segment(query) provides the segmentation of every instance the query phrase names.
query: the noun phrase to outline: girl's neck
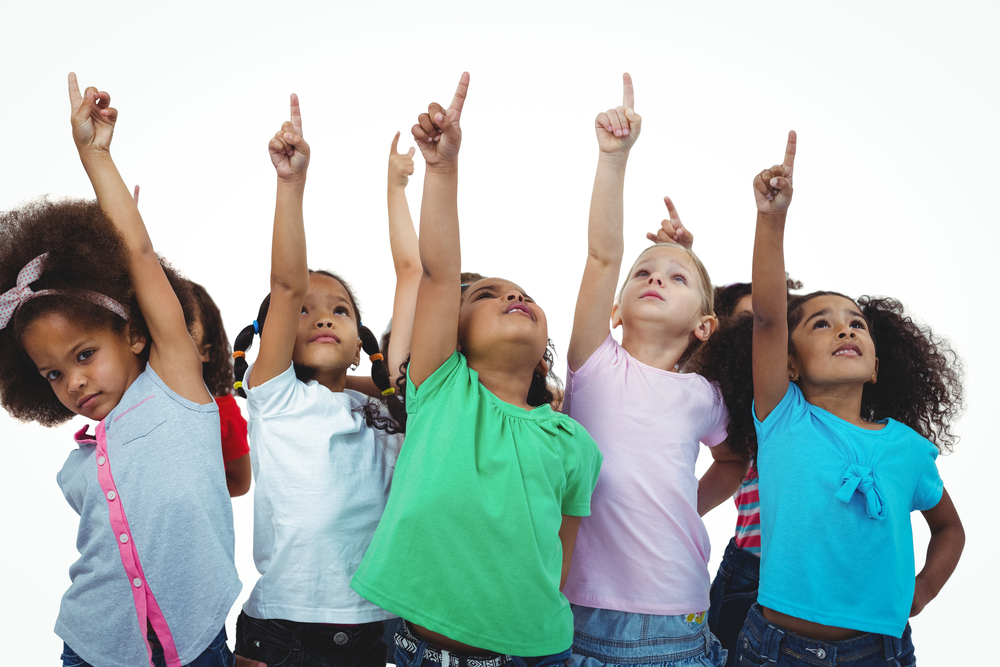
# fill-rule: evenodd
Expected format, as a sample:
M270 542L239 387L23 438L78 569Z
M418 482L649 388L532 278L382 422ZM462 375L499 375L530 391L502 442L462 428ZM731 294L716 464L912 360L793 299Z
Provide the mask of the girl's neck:
M347 373L346 369L328 369L322 370L312 369L314 372L313 378L321 385L333 392L342 392L346 389Z
M649 366L667 371L674 372L678 363L687 350L690 343L690 334L685 337L667 337L661 333L657 334L649 332L644 333L641 328L623 328L622 346L633 358Z
M480 383L501 400L512 405L528 410L533 408L527 404L527 399L534 373L534 368L527 368L515 369L504 367L497 367L487 363L476 363L470 360L469 367L477 372Z
M806 401L855 426L869 430L881 430L886 425L866 421L861 418L861 410L863 385L846 384L842 385L812 385L803 379L798 383Z

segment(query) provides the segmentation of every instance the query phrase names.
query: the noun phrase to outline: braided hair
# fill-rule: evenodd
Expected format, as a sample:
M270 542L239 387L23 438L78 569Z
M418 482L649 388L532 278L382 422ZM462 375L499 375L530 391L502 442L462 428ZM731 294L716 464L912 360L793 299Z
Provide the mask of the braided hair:
M391 434L404 432L405 424L405 406L402 392L392 387L387 365L379 347L378 340L368 327L362 324L355 294L345 280L333 273L322 270L309 270L310 274L324 275L338 281L344 288L358 317L358 336L362 343L362 349L367 353L372 364L371 377L384 396L381 401L370 399L360 408L369 427L379 429ZM248 367L245 354L252 346L254 334L261 335L272 295L268 294L262 302L255 321L240 331L233 344L235 387L237 396L247 398L242 384ZM316 377L316 369L293 362L295 375L303 383Z

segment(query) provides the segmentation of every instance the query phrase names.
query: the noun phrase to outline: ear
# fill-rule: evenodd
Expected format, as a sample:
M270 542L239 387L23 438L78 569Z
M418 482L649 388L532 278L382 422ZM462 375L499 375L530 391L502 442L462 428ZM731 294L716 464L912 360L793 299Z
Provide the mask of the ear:
M534 370L535 373L539 373L544 376L547 376L550 370L548 363L543 357L536 366Z
M718 320L712 316L703 316L700 319L692 333L701 341L706 342L718 327Z
M353 363L356 367L360 364L360 360L362 348L362 342L360 338L357 341L356 354Z
M872 375L867 382L872 384L876 384L877 380L879 365L879 361L877 357L875 359L875 366L874 371Z
M788 372L789 380L793 382L799 379L799 375L795 361L790 354L788 357Z
M612 329L616 328L623 324L621 316L621 310L619 302L615 302L612 308L611 319L612 325Z
M133 354L138 355L145 349L147 342L147 337L133 328L131 323L128 324L127 332L129 339L130 349Z

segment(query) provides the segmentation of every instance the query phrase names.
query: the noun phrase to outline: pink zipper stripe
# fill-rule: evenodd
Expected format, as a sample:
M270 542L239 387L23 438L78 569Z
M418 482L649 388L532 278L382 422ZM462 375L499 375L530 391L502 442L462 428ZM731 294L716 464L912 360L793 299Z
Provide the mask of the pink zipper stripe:
M165 618L148 586L139 558L138 554L111 471L110 461L108 457L105 425L103 419L98 425L96 431L97 444L95 455L98 464L97 469L98 481L108 505L110 524L115 537L122 563L129 580L140 630L146 644L148 658L152 667L152 649L146 636L147 622L153 628L164 651L164 657L169 667L180 667L181 663L171 634Z

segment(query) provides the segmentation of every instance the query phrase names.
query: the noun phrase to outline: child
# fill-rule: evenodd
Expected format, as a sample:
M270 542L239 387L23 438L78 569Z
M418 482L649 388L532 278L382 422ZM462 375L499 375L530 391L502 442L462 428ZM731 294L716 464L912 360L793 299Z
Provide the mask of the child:
M195 304L194 317L189 329L200 355L204 380L219 407L221 427L222 446L227 486L231 497L242 496L249 490L251 479L251 467L247 437L247 423L240 411L233 394L233 366L229 343L218 307L202 285L189 281Z
M449 109L432 104L412 130L426 161L419 244L422 265L407 382L408 434L385 515L351 586L366 598L404 618L395 636L397 665L554 665L566 661L573 636L570 607L560 592L571 558L579 517L589 512L589 499L601 460L593 441L578 424L549 408L547 332L545 313L518 285L498 277L480 280L463 289L460 282L460 254L457 206L457 162L461 133L459 122L469 80L464 73Z
M77 543L80 557L70 569L71 586L63 598L55 630L64 641L63 665L232 665L223 624L241 586L235 570L232 513L221 470L218 411L203 383L198 353L187 331L182 308L156 255L136 207L108 151L117 115L108 94L89 87L81 97L75 74L68 75L74 139L101 209L84 202L34 204L5 216L0 271L5 289L0 349L3 405L14 416L52 426L79 414L99 422L94 436L81 429L76 435L77 446L56 478L69 504L81 515Z
M725 656L703 619L709 604L709 538L700 517L732 494L748 468L744 458L725 444L728 417L717 388L699 375L675 372L715 330L710 279L703 265L690 250L677 243L658 243L640 254L616 298L615 291L623 253L623 185L626 160L641 128L641 117L633 111L632 78L624 74L624 105L597 116L596 125L600 154L590 213L589 252L578 299L568 357L569 370L565 410L587 428L599 445L606 461L594 493L593 514L582 522L566 591L575 615L574 664L671 664L684 659L686 664L721 665ZM710 447L715 462L700 482L694 475L699 440ZM623 326L621 346L609 335L608 313L614 326ZM690 244L690 238L678 221L672 237Z
M751 664L806 665L825 659L838 665L909 665L915 662L907 617L917 614L939 592L957 564L965 541L960 518L937 472L935 461L940 449L949 449L955 440L948 427L961 405L960 365L948 346L904 316L897 301L866 297L856 301L832 292L818 292L786 301L782 234L792 190L796 135L790 131L784 163L762 171L753 182L758 214L753 260L753 414L757 428L761 507L762 549L760 594L740 634L741 659ZM910 512L920 509L932 532L924 568L915 577Z
M303 137L298 97L291 95L291 117L269 142L270 157L277 173L277 193L272 242L271 290L252 326L245 328L235 340L237 389L247 400L254 481L254 557L260 576L237 621L237 655L275 665L291 659L300 664L340 664L367 667L384 667L383 621L393 616L360 597L348 585L379 522L388 492L400 438L388 435L398 429L384 407L345 387L348 369L359 362L362 345L373 362L373 379L390 400L391 409L402 409L372 332L362 325L355 297L344 281L330 273L308 271L302 205L310 149ZM262 340L255 364L248 367L244 356L257 332ZM397 323L412 320L412 300L408 311L396 309ZM392 342L406 346L409 338L398 334Z

